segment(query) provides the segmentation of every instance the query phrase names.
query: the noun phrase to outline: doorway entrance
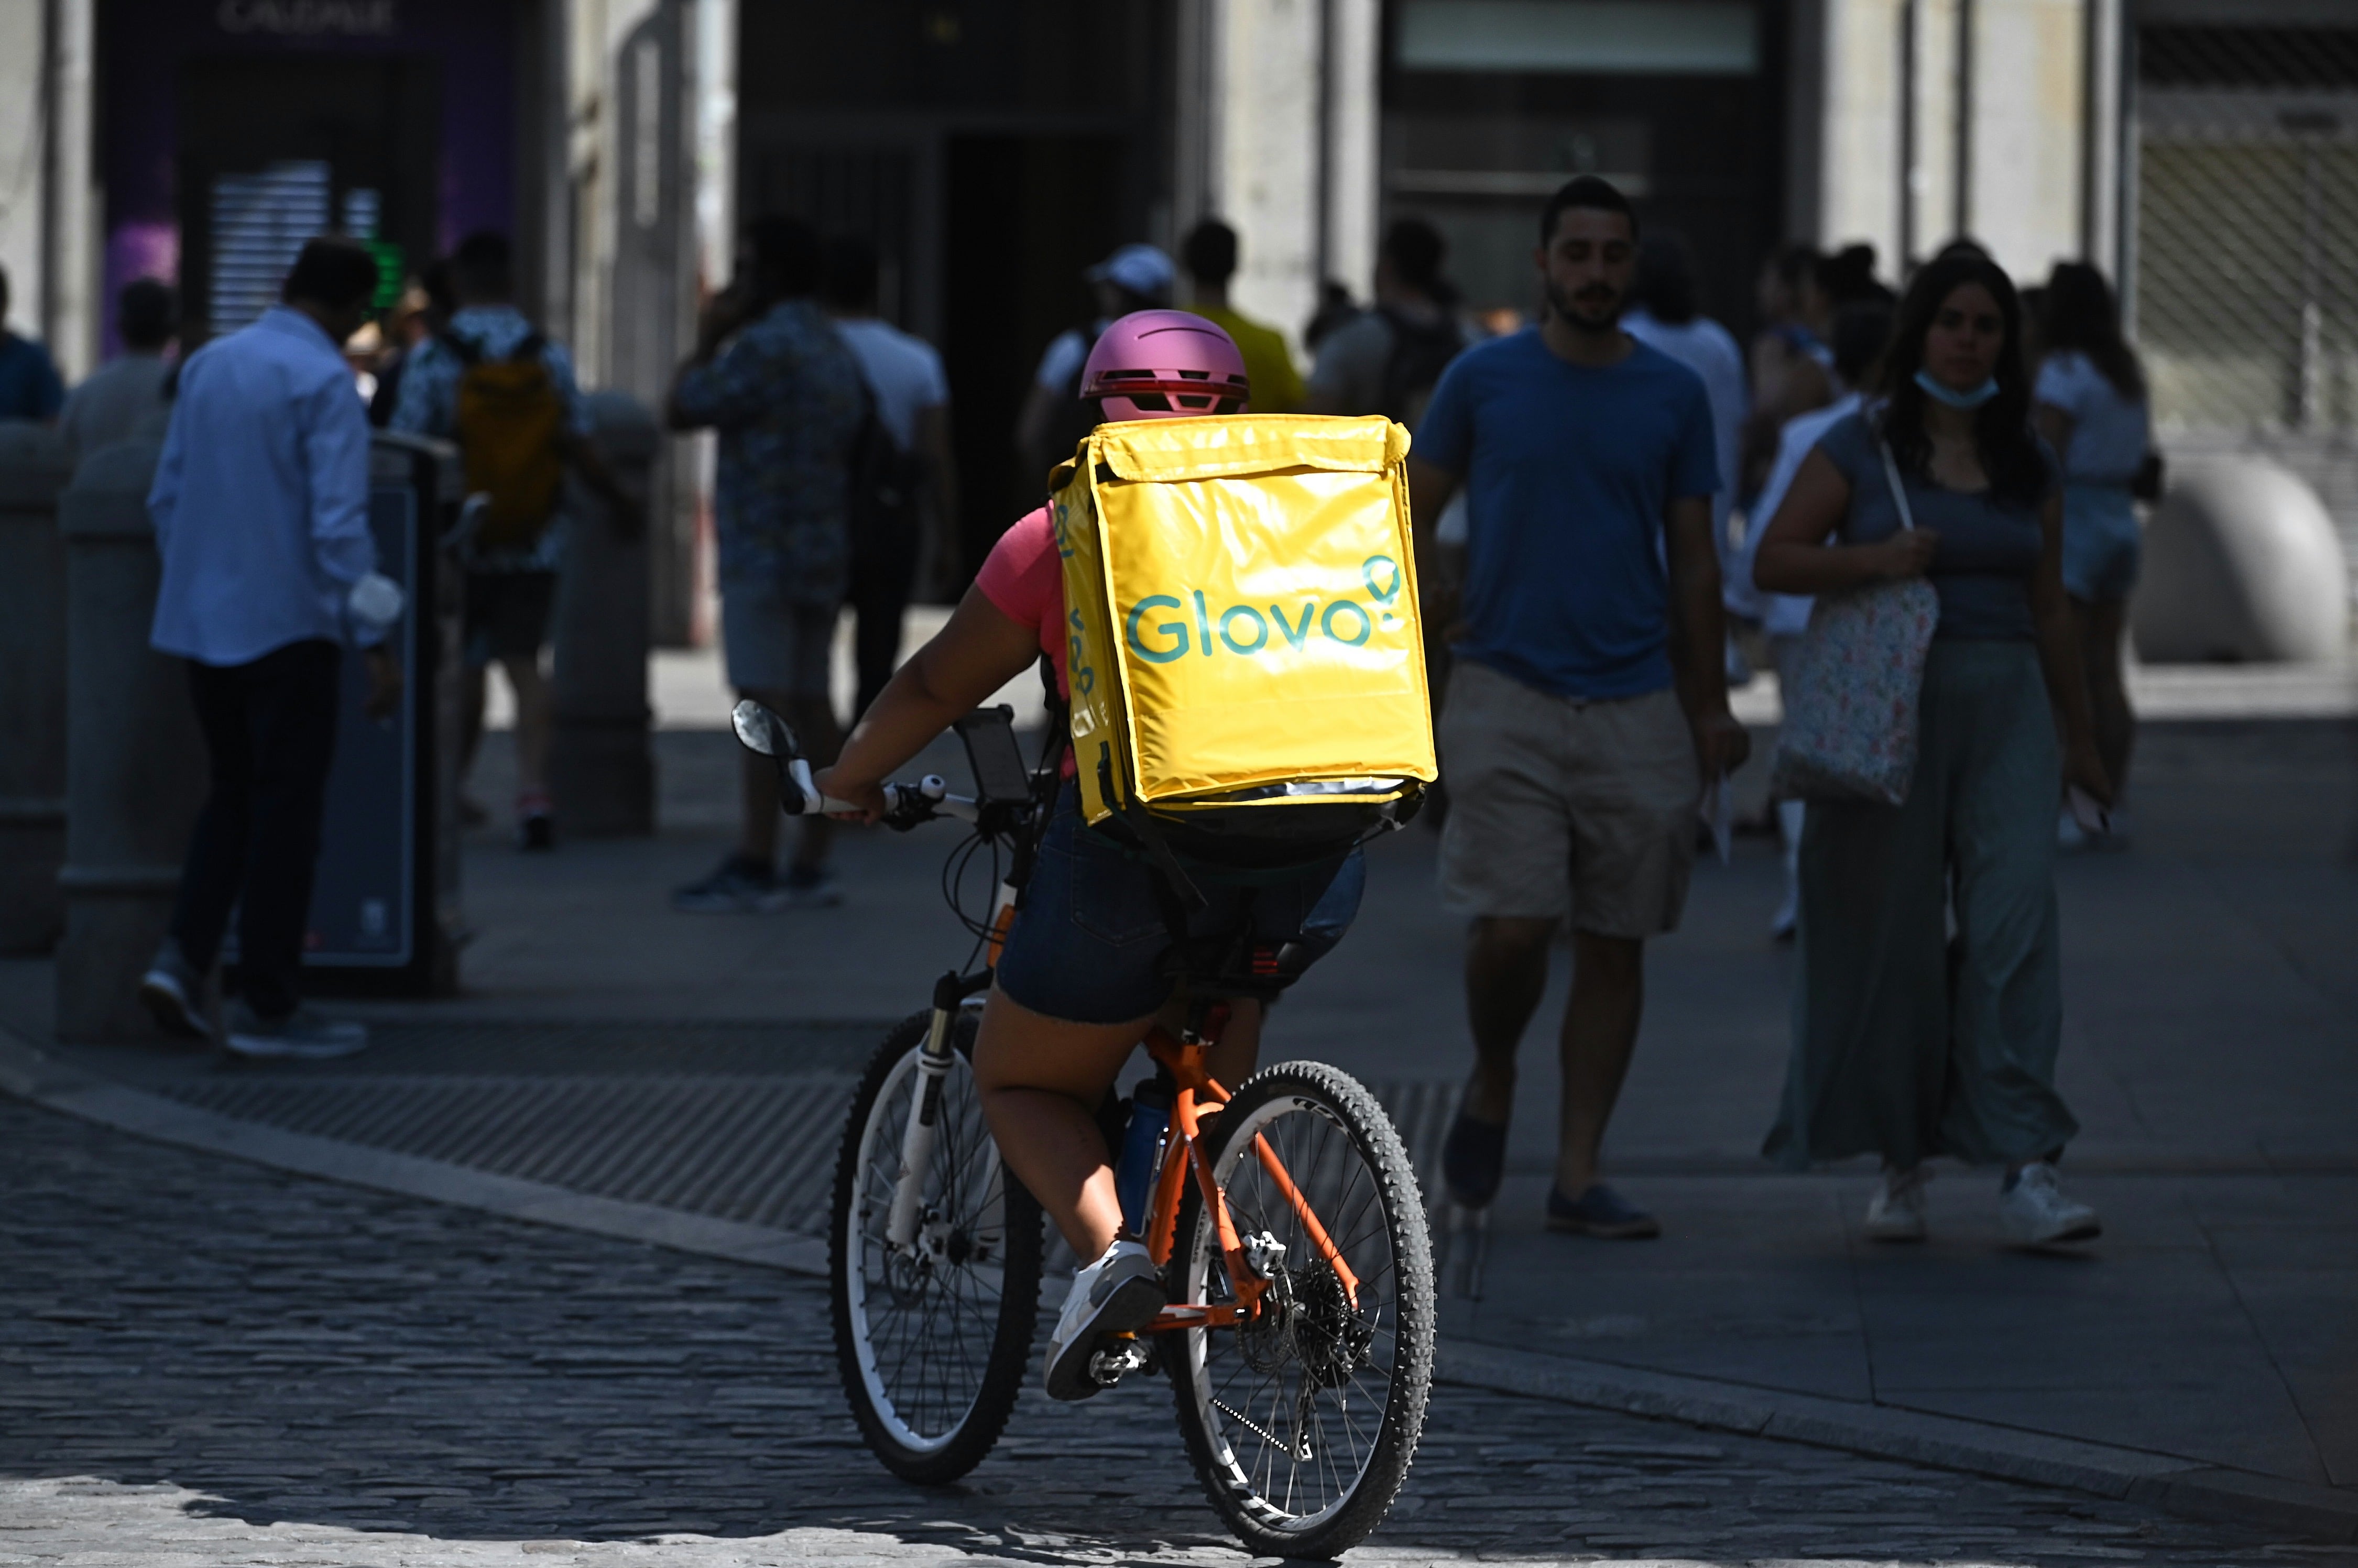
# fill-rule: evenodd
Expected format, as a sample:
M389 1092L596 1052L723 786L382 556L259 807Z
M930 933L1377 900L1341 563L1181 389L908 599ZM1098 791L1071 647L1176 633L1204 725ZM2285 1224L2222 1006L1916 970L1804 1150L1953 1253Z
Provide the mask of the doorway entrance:
M1025 472L1014 450L1014 426L1044 348L1059 332L1089 324L1093 303L1082 272L1135 234L1126 227L1129 206L1117 199L1127 146L1116 137L970 135L948 140L943 225L943 351L957 418L955 436L960 474L963 564L969 578L1002 531L1045 496L1045 475Z
M181 251L180 276L189 345L246 325L276 299L279 283L306 239L331 229L369 243L379 254L386 305L404 276L433 254L437 239L436 171L438 155L438 64L429 59L193 60L184 67L180 99L178 200Z

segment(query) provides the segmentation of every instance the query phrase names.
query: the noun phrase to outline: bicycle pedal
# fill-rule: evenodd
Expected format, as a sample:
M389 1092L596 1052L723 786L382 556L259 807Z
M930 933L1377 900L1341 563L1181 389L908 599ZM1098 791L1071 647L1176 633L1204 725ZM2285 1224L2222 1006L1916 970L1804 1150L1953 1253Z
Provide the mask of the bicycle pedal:
M1149 1364L1151 1350L1144 1341L1133 1337L1119 1341L1114 1346L1098 1350L1092 1355L1089 1365L1089 1376L1102 1389L1113 1388L1125 1375L1143 1368Z

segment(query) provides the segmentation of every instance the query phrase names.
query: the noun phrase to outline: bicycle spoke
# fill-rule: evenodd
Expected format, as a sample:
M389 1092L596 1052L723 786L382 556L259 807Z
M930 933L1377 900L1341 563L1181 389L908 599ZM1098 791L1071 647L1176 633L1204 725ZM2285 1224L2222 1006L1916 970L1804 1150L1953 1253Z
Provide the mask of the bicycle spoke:
M971 1404L995 1343L1007 1249L1003 1178L962 1060L953 1063L939 1102L946 1108L922 1181L925 1194L915 1253L896 1257L885 1237L895 1196L897 1153L923 1083L913 1056L871 1122L859 1171L858 1271L868 1295L859 1313L876 1389L895 1421L921 1441L953 1430Z

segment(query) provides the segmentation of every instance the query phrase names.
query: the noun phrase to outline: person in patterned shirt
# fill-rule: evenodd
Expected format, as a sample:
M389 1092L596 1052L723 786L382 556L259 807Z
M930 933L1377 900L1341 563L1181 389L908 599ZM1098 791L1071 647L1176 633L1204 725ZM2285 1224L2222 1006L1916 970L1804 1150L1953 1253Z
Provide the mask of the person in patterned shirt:
M771 215L749 225L737 280L707 306L695 350L675 378L666 412L672 428L717 430L716 520L724 657L731 687L786 716L815 763L832 760L840 737L829 694L829 658L838 612L849 585L849 464L865 404L858 363L816 300L822 274L821 238L799 219ZM841 895L826 859L830 827L823 817L806 818L791 867L782 878L774 867L779 815L775 773L767 760L746 753L741 843L713 873L674 892L674 907L698 913L767 912L794 905L831 906Z

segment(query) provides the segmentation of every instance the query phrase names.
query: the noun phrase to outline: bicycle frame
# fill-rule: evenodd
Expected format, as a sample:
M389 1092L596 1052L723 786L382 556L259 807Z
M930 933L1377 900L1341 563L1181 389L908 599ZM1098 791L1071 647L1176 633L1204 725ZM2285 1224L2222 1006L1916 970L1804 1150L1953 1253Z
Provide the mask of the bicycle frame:
M1206 1210L1213 1215L1234 1297L1233 1304L1176 1303L1167 1306L1141 1334L1158 1334L1184 1328L1230 1326L1241 1317L1256 1315L1269 1282L1248 1258L1201 1141L1203 1118L1223 1108L1231 1097L1206 1070L1205 1059L1228 1020L1226 1005L1212 1008L1204 1033L1186 1032L1176 1039L1157 1024L1144 1041L1152 1058L1172 1074L1175 1085L1169 1135L1156 1175L1147 1225L1147 1246L1157 1268L1167 1268L1176 1245L1176 1226L1184 1182L1192 1172ZM1351 1307L1357 1311L1358 1279L1265 1138L1256 1133L1253 1152L1343 1286Z
M887 1245L904 1253L914 1249L922 1216L925 1172L929 1169L938 1131L942 1086L951 1065L954 1020L964 1000L988 988L992 973L987 968L968 976L950 971L936 981L930 1026L918 1063L919 1083L915 1110L903 1129L899 1168L886 1228Z
M959 815L976 822L986 838L1012 831L1016 861L999 891L985 934L986 967L971 973L946 972L936 981L929 1031L919 1055L917 1103L904 1129L884 1240L897 1253L914 1252L924 1220L925 1182L937 1140L942 1087L951 1066L955 1016L968 1000L989 989L1013 917L1016 892L1027 881L1034 843L1024 830L1057 786L1047 755L1032 775L1030 795L1024 800L969 801L947 795L937 777L925 780L914 795L887 795L895 813L909 800L922 821L926 815ZM1177 1038L1159 1024L1150 1029L1143 1044L1176 1085L1169 1132L1155 1176L1146 1231L1150 1253L1157 1268L1167 1268L1176 1244L1177 1217L1186 1177L1192 1171L1206 1208L1214 1217L1234 1300L1227 1306L1200 1303L1168 1305L1141 1334L1202 1326L1227 1326L1258 1314L1268 1283L1238 1234L1202 1141L1202 1119L1228 1103L1230 1094L1207 1073L1204 1061L1229 1021L1229 1007L1225 1002L1202 1005ZM1354 1312L1357 1307L1359 1281L1265 1137L1255 1135L1254 1155L1340 1283ZM733 720L746 745L776 758L808 809L826 808L784 724L754 703L741 703ZM1001 708L994 715L1003 728L1011 712ZM1008 811L1019 803L1025 810L1020 818Z
M1152 1057L1171 1074L1175 1085L1169 1135L1156 1174L1147 1224L1147 1245L1157 1268L1166 1268L1176 1247L1176 1225L1184 1183L1192 1173L1207 1210L1213 1214L1234 1299L1232 1304L1174 1303L1139 1333L1158 1334L1184 1328L1229 1326L1257 1314L1269 1282L1256 1269L1238 1236L1202 1141L1202 1120L1226 1105L1230 1095L1206 1070L1205 1060L1228 1021L1228 1009L1223 1005L1211 1008L1204 1033L1184 1032L1178 1038L1156 1024L1143 1041ZM936 984L932 1022L919 1062L920 1086L917 1108L905 1127L885 1239L898 1251L914 1249L920 1223L925 1184L937 1132L941 1085L949 1066L952 1022L962 1002L990 987L992 972L987 968L969 975L946 974ZM1344 1288L1347 1299L1356 1311L1359 1281L1316 1214L1264 1137L1255 1135L1254 1154Z

